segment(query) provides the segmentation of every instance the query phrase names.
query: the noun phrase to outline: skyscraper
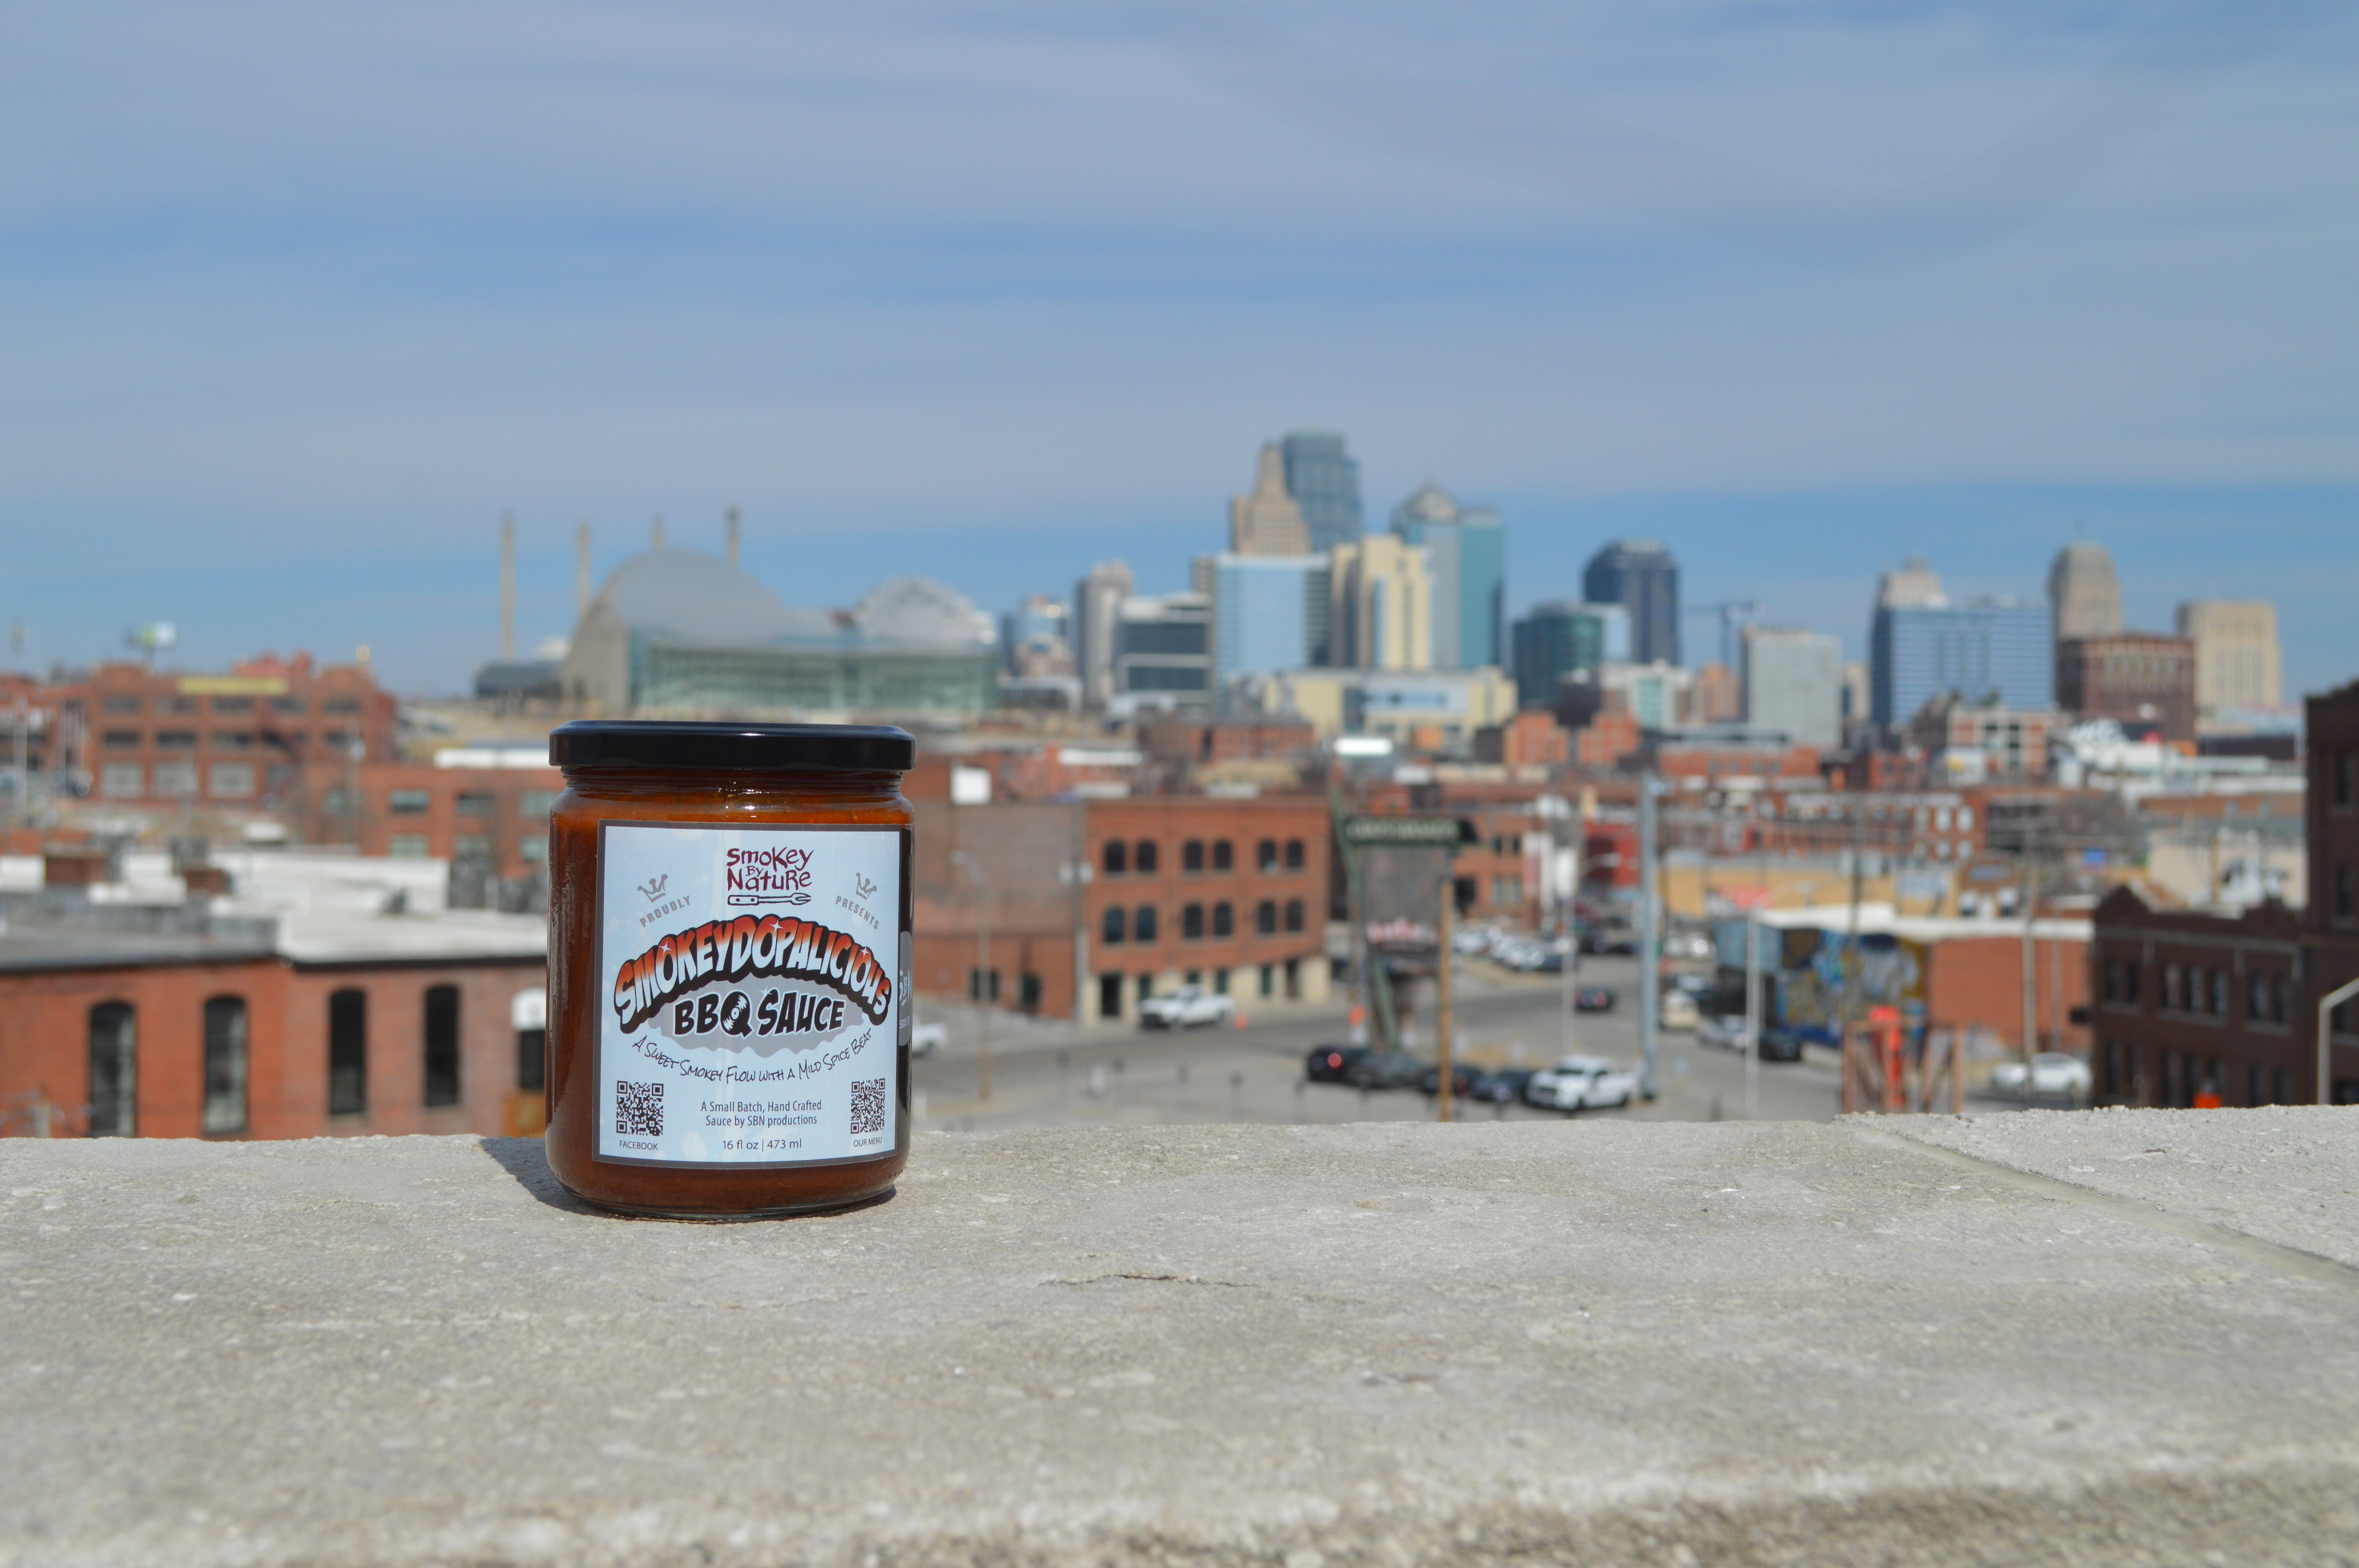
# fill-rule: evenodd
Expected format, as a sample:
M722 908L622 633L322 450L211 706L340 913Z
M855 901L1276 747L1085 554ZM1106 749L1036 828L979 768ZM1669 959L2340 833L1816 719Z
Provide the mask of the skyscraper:
M1395 508L1391 518L1393 533L1405 542L1430 551L1434 593L1433 648L1437 668L1503 666L1506 661L1504 601L1505 581L1504 530L1495 510L1485 507L1463 507L1440 485L1429 481Z
M1513 623L1514 669L1520 706L1527 708L1551 708L1555 704L1560 681L1568 675L1583 675L1593 681L1607 657L1605 617L1591 607L1564 600L1537 605L1527 617Z
M2195 643L2195 699L2200 710L2271 708L2282 703L2282 665L2273 604L2264 601L2198 600L2178 606L2175 631Z
M1935 587L1936 602L1878 603L1871 629L1871 718L1887 729L1904 724L1930 699L1955 692L1973 706L1995 705L2023 711L2053 708L2055 670L2051 619L2047 607L2027 600L1987 597L1952 607Z
M1116 630L1123 602L1135 591L1135 579L1125 562L1101 562L1076 584L1072 604L1074 649L1085 708L1102 711L1115 690L1114 669L1117 649Z
M1419 670L1433 668L1433 592L1428 552L1388 535L1370 535L1331 552L1330 664L1335 666L1393 670Z
M2092 542L2076 542L2059 551L2050 567L2047 589L2053 623L2052 635L2059 644L2066 640L2114 636L2123 631L2123 611L2115 568L2104 546Z
M1678 570L1675 559L1661 543L1645 540L1620 540L1604 546L1591 558L1583 573L1583 596L1591 602L1625 606L1632 621L1632 663L1680 662Z
M1233 498L1230 507L1230 551L1234 554L1266 556L1301 556L1310 553L1310 535L1299 510L1287 490L1279 448L1272 442L1261 448L1255 487L1249 495Z
M1347 452L1344 438L1339 433L1307 430L1289 433L1281 443L1284 483L1309 531L1310 550L1323 552L1360 537L1364 525L1357 462Z
M1330 560L1326 555L1278 557L1225 554L1209 558L1208 577L1212 607L1214 678L1221 693L1238 676L1272 674L1327 664L1331 609Z
M1795 744L1831 748L1841 741L1843 669L1839 642L1833 636L1802 629L1746 626L1742 634L1745 719L1749 726L1784 731Z

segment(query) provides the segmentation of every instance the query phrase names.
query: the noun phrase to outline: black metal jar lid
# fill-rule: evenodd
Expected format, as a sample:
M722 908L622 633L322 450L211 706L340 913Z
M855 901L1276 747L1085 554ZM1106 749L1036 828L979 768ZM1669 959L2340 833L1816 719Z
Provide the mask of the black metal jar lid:
M549 761L561 768L756 773L803 771L907 773L914 764L914 737L897 727L885 726L650 720L574 720L554 730L549 736Z

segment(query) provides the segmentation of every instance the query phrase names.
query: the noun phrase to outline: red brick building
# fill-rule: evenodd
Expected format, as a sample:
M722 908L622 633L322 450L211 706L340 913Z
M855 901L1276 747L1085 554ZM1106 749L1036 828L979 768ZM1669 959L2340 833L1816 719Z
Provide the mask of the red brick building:
M1325 919L1331 836L1329 806L1319 795L1155 796L967 806L919 799L914 870L918 993L959 1002L986 994L1003 1007L1054 1017L1114 1020L1135 1018L1140 1000L1192 983L1229 992L1244 1009L1263 1002L1322 1000L1326 993Z
M2167 741L2192 741L2196 729L2195 647L2192 639L2153 633L2130 633L2101 637L2062 640L2056 651L2056 700L2060 708L2083 718L2111 718L2133 735L2152 734Z
M2327 995L2359 976L2359 681L2307 700L2308 787L2305 803L2309 898L2299 912L2272 903L2237 914L2154 909L2125 887L2098 906L2093 958L2096 1089L2106 1103L2185 1106L2208 1084L2227 1105L2316 1102L2321 1097L2317 1008ZM2325 1099L2359 1104L2359 1008L2346 1002L2332 1013Z
M564 786L560 771L552 766L442 766L436 763L381 762L349 766L319 762L305 770L288 795L287 813L305 844L355 845L363 855L402 859L440 858L462 866L481 865L488 874L510 881L526 881L545 874L549 809ZM445 759L465 759L469 752L445 752Z
M267 936L239 929L174 934L28 925L20 915L0 939L0 1119L8 1134L281 1139L334 1135L429 1133L532 1134L539 1130L545 963L529 922L491 929L417 920L344 920L335 940L306 942L313 957L293 957ZM370 941L371 924L386 925L386 942Z
M61 715L57 743L47 760L52 768L87 774L91 794L101 802L138 806L203 805L232 811L277 811L291 802L304 771L332 758L337 764L391 759L395 753L397 707L364 665L317 666L300 652L287 659L266 655L234 664L228 675L158 672L139 664L103 664L82 679L40 688L38 699Z

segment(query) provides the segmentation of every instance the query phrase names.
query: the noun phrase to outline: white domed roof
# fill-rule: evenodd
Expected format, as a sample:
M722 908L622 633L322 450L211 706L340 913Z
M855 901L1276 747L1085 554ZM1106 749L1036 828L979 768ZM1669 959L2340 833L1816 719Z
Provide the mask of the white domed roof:
M851 615L863 638L873 643L990 646L996 642L996 631L991 617L956 591L933 580L914 577L890 579L864 596Z
M695 551L665 548L647 551L631 557L612 572L598 597L613 615L634 632L659 635L668 641L717 643L764 643L792 632L794 616L760 583L720 560Z

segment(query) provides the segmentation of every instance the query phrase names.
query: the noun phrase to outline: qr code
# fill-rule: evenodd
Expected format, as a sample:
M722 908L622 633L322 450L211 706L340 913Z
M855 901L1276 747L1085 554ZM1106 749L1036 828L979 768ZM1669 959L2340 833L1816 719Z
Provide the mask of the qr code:
M885 1125L886 1110L886 1079L853 1081L852 1089L850 1133L855 1135L881 1132Z
M660 1082L642 1084L618 1080L616 1084L615 1116L616 1135L661 1137L664 1128L664 1085Z

